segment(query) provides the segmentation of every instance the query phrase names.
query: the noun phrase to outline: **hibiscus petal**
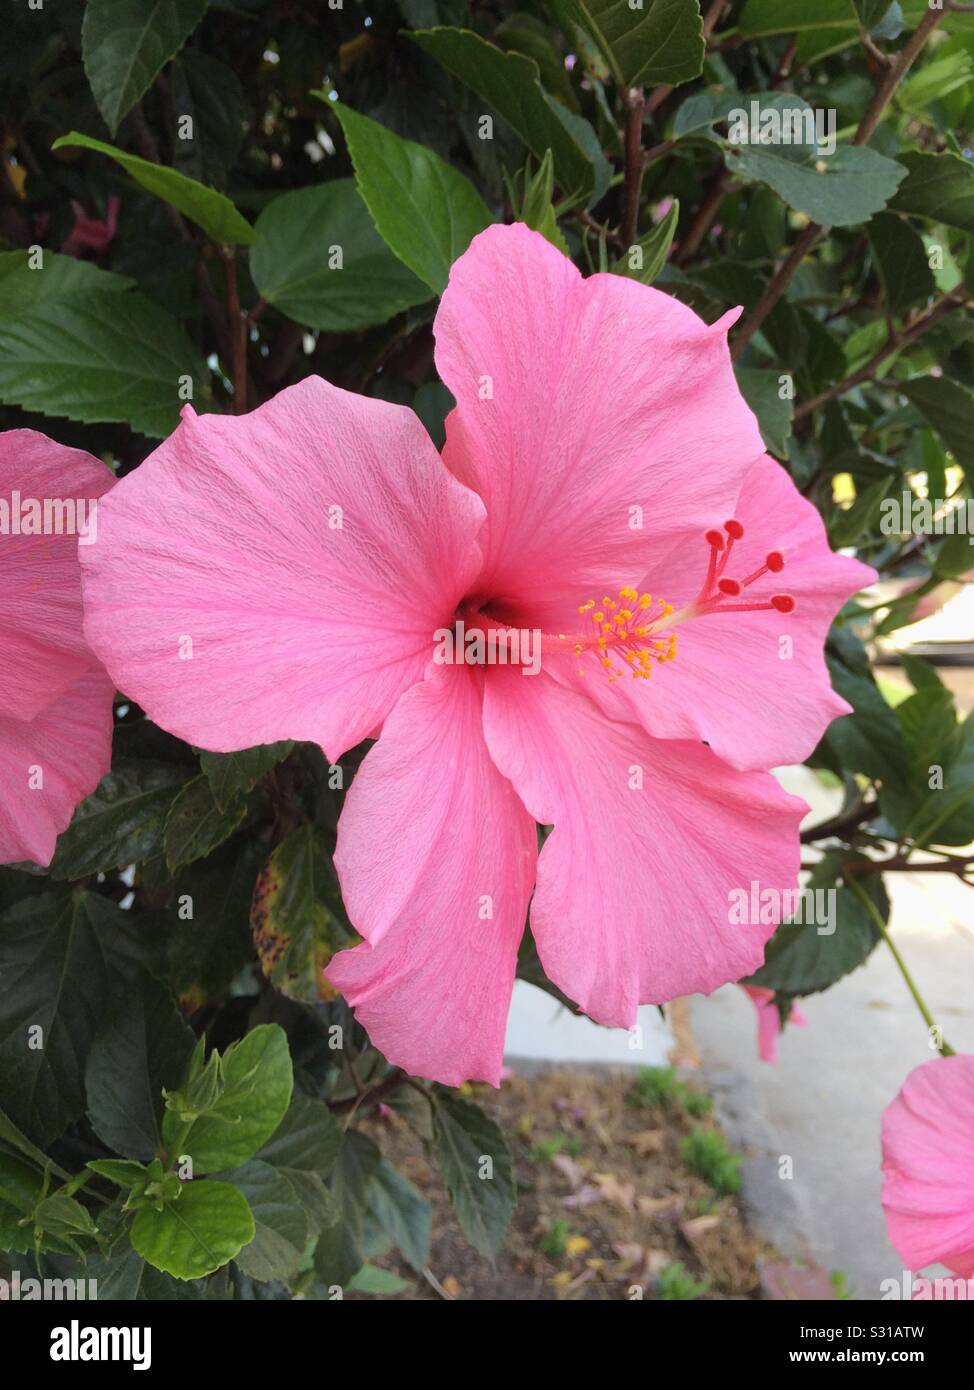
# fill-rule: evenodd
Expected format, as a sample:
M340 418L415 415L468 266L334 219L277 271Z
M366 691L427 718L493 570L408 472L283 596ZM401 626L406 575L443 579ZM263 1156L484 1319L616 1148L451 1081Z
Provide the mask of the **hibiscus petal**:
M340 822L335 860L349 917L365 943L334 958L326 973L330 981L344 994L377 1047L394 1065L452 1086L473 1078L499 1085L506 1021L536 861L536 829L510 786L493 765L483 740L481 678L463 667L436 668L430 678L405 694L387 720L381 738L365 759L348 794Z
M216 752L289 738L319 742L333 761L380 725L400 694L423 676L436 628L448 624L480 561L475 538L483 517L482 503L448 474L416 415L401 407L346 392L310 377L246 416L189 416L140 468L120 482L101 510L99 544L83 555L87 634L121 689L137 700L156 723L189 742Z
M113 685L103 671L91 671L31 721L19 721L0 715L0 864L28 860L46 868L54 853L56 837L67 828L77 804L93 791L111 766Z
M541 852L531 916L532 929L546 974L595 1020L608 1026L631 1027L639 1003L661 1003L691 992L708 993L757 969L775 924L735 924L732 891L795 890L799 860L798 826L807 807L768 775L740 773L728 767L700 744L652 740L638 726L610 723L589 700L542 674L532 678L499 669L490 673L485 696L485 734L491 755L537 821L555 826Z
M883 1184L882 1199L890 1239L912 1272L938 1261L967 1279L974 1274L974 1055L961 1055L932 1059L913 1070L882 1118Z
M691 518L700 532L727 516L748 466L764 452L755 421L737 389L725 341L736 312L710 327L676 299L625 277L601 274L586 278L539 234L517 225L489 227L454 264L434 325L438 371L458 402L448 419L444 458L455 474L478 492L489 508L484 591L516 617L526 608L545 627L607 585L631 581L649 564L649 556L685 530Z
M768 552L778 551L786 561L781 573L768 573L727 603L769 601L771 595L786 592L796 600L794 612L709 613L680 624L676 659L657 669L650 682L622 678L610 685L590 658L583 687L577 682L577 662L554 662L552 672L591 694L610 717L638 721L654 738L706 740L716 754L738 769L755 769L802 762L813 750L830 722L851 708L832 689L823 653L825 639L835 614L849 597L876 579L875 572L857 560L831 552L819 511L800 495L783 467L765 456L751 468L732 515L744 525L744 538L735 543L725 576L743 579L763 565ZM644 575L639 587L679 608L695 598L703 578L708 550L701 535L695 542L696 563L661 565Z
M89 508L114 485L114 475L97 459L83 451L62 446L41 433L25 428L0 433L0 515L4 523L0 532L0 715L16 720L30 720L98 664L83 636L78 522L88 525ZM45 502L50 510L49 522L62 527L62 534L15 534L37 503L42 521ZM84 504L79 518L77 502Z

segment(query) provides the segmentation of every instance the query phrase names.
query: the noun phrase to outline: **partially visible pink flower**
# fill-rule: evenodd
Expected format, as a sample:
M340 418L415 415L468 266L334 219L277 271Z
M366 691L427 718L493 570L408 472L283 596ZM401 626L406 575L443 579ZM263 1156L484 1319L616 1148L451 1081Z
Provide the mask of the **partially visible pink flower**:
M83 501L87 521L89 504L104 495L115 481L109 470L90 454L57 444L39 432L23 429L0 433L0 864L29 860L45 867L51 861L57 835L66 828L77 804L92 791L110 767L113 687L83 638L76 502ZM45 503L49 505L52 528L60 521L61 533L43 533ZM70 529L65 516L76 518Z
M750 985L740 986L751 1000L756 1010L758 1023L758 1047L760 1059L771 1064L777 1062L778 1050L778 1039L782 1031L781 1016L777 1006L774 1002L775 992L767 988ZM807 1021L794 1001L788 1016L788 1023L800 1026L807 1026Z
M831 693L821 648L829 617L873 572L829 552L820 519L764 448L730 366L725 334L736 313L709 327L677 300L619 275L582 275L542 237L522 227L492 226L456 261L435 322L438 373L455 398L442 460L412 412L308 378L245 417L185 415L180 428L116 488L102 511L103 544L85 556L87 636L119 684L158 724L196 745L222 752L286 738L318 741L332 760L381 729L344 801L335 860L347 909L363 944L334 958L327 972L385 1055L408 1070L450 1083L500 1077L505 1025L527 907L546 974L599 1023L630 1027L639 1005L713 988L756 969L774 924L732 924L729 896L753 880L783 892L796 884L801 803L761 769L805 756L844 703ZM516 665L438 665L435 634L462 623L510 648L512 627L538 634L542 670L531 677ZM538 855L536 823L555 827ZM677 692L667 682L686 666Z
M90 217L79 202L72 200L71 206L74 213L74 226L60 248L62 253L81 258L87 250L99 257L108 249L116 233L120 200L117 194L108 197L107 213L104 219Z
M883 1185L882 1199L890 1240L912 1272L938 1261L966 1279L974 1275L974 1055L958 1055L932 1059L912 1071L895 1099L885 1110L882 1123Z

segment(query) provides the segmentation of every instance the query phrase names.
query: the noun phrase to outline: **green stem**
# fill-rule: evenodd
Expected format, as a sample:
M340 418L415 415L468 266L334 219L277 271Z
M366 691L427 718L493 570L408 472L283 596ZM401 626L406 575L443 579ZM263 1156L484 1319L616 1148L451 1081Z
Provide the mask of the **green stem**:
M845 879L846 884L860 899L888 947L905 982L932 1036L941 1036L938 1050L941 1056L949 1056L956 1055L954 1049L947 1043L917 987L903 958L888 932L887 926L873 901L851 875Z

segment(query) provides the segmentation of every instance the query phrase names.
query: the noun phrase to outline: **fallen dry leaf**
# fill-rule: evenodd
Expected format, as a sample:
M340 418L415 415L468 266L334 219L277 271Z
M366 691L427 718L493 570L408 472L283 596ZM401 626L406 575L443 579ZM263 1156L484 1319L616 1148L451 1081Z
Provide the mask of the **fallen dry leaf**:
M705 1214L682 1222L680 1228L685 1237L692 1242L700 1236L713 1229L721 1224L721 1217L716 1214Z
M579 1162L567 1155L561 1154L555 1154L551 1161L552 1165L567 1179L573 1189L579 1188L587 1176L586 1170Z
M628 1137L623 1141L629 1146L636 1150L639 1155L643 1157L661 1152L663 1145L664 1135L662 1130L656 1129L643 1131Z

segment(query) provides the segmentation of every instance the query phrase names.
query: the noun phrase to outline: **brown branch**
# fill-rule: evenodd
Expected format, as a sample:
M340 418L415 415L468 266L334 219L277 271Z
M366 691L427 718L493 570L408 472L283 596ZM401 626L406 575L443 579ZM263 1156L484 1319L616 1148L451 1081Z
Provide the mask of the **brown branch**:
M246 350L248 325L240 307L235 250L229 247L224 249L223 256L226 271L227 305L234 388L234 414L245 414L247 407L247 367Z
M896 89L907 73L932 32L942 19L942 10L927 9L917 28L884 74L874 90L872 98L852 141L852 145L865 145L871 137Z
M784 53L770 85L772 89L778 89L791 74L792 66L797 49L798 38L796 34L791 40Z
M928 9L917 28L878 83L851 143L860 146L865 144L873 133L895 91L942 17L942 11ZM823 233L824 227L812 221L802 232L791 251L737 332L731 351L732 360L737 360L783 294L804 257Z
M648 166L649 164L671 152L678 142L676 138L666 140L644 152L643 157L644 166Z
M724 165L717 172L684 237L680 244L678 253L674 257L674 263L679 266L686 264L696 253L709 232L729 191L730 173Z
M888 859L867 861L860 859L848 861L839 866L838 873L842 875L855 876L889 872L927 873L946 872L952 873L970 886L974 886L974 881L967 877L969 869L974 863L974 859L949 858L943 861L918 863L912 862L905 856L894 856ZM802 862L799 869L812 871L821 866L815 862Z
M396 1071L372 1087L361 1092L345 1100L329 1102L329 1108L333 1114L342 1114L354 1111L362 1104L376 1104L383 1100L385 1096L396 1090L409 1079L400 1070Z
M621 233L624 245L630 246L635 242L638 228L639 200L645 164L642 149L642 128L646 104L642 88L635 88L626 92L624 98L627 110L624 137L625 154L624 165L624 210Z
M789 254L763 292L752 311L745 319L735 337L731 349L731 358L736 362L753 336L762 325L784 292L801 262L822 233L823 228L815 223L809 223L798 238Z
M800 833L800 843L807 844L822 839L841 836L875 817L879 812L878 804L873 801L853 807L850 811L809 827Z
M844 394L854 387L874 378L880 366L894 353L911 344L932 328L951 310L961 303L951 295L945 295L929 310L898 333L890 333L884 346L857 371L800 405L794 412L795 421L800 420L828 402Z

